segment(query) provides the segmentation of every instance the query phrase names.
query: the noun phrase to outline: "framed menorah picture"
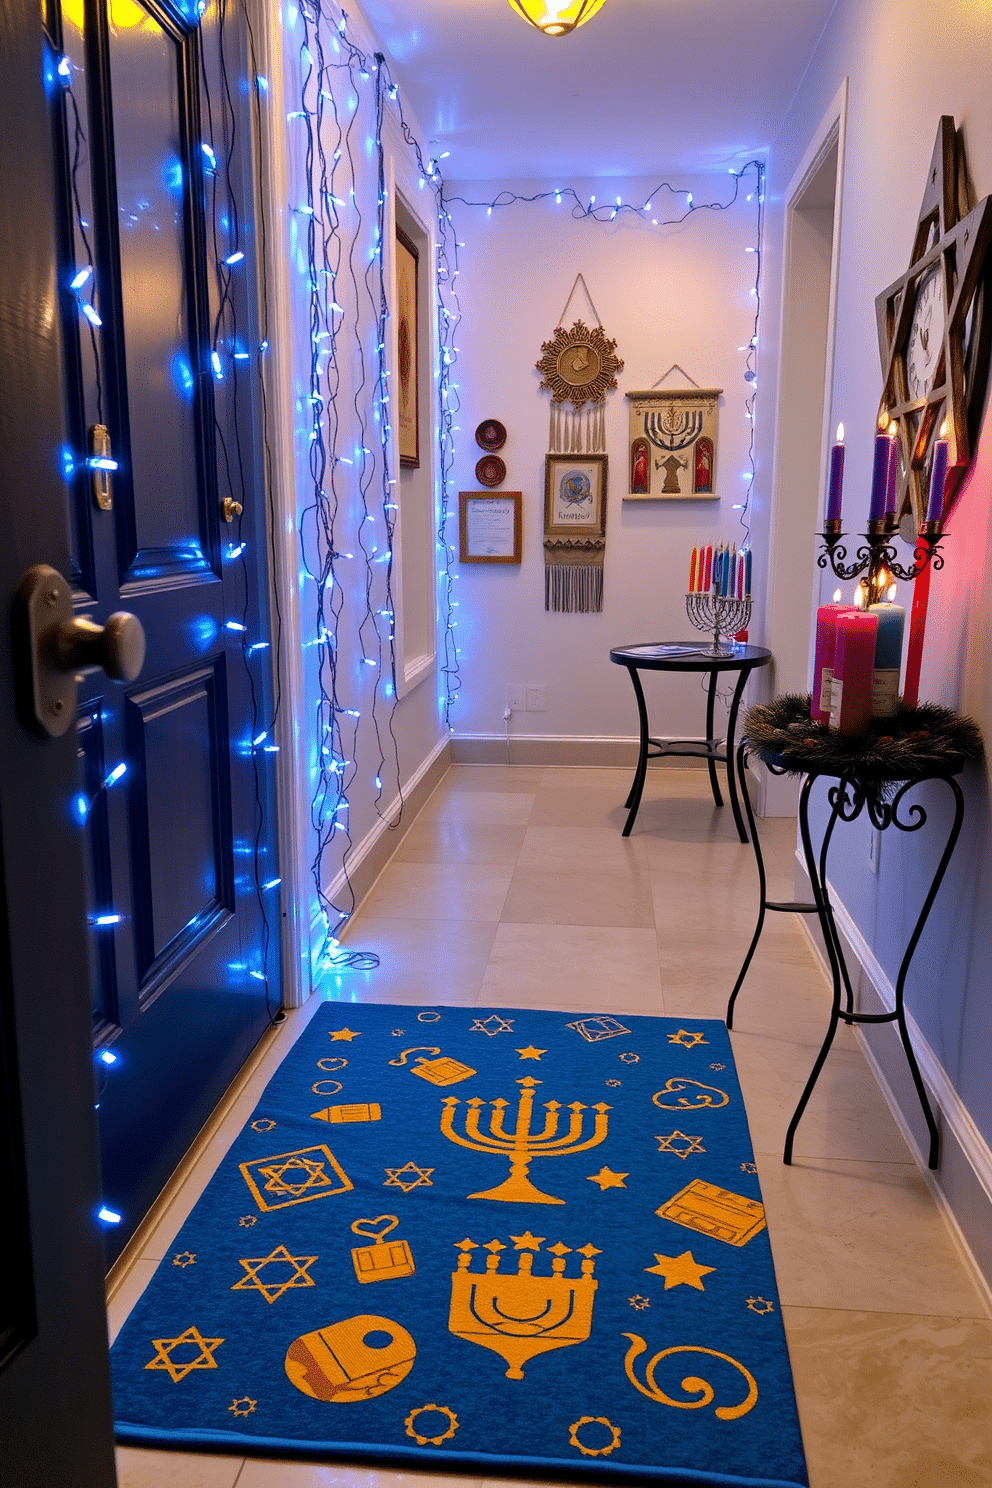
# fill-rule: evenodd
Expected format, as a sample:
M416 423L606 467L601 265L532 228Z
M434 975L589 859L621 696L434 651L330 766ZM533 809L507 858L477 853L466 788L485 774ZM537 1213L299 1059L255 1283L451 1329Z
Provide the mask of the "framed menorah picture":
M628 489L624 500L718 500L716 484L716 460L718 425L718 407L722 389L691 388L627 392L629 419Z

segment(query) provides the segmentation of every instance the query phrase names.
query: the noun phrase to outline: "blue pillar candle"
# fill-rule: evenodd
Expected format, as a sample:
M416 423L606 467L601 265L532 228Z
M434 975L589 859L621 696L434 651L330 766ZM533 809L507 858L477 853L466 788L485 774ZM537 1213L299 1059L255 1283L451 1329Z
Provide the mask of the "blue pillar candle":
M844 425L839 423L836 434L836 441L831 450L829 469L828 491L825 516L827 522L840 524L845 453L844 438Z
M941 522L943 514L944 494L948 465L949 443L946 437L946 422L941 426L939 438L934 442L931 471L931 477L926 514L926 522Z
M905 621L905 607L892 603L882 602L869 606L869 613L876 615L878 619L875 651L872 711L874 717L894 717L898 710L898 692Z

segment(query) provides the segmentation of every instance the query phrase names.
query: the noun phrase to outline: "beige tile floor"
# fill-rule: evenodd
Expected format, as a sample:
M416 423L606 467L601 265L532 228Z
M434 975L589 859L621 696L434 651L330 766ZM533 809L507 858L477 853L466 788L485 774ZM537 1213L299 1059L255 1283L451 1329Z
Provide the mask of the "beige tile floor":
M828 1003L827 984L794 917L771 916L741 997L733 1038L765 1203L813 1488L991 1488L992 1476L992 1320L873 1080L850 1030L842 1029L798 1134L793 1167L780 1161L784 1131L822 1035ZM633 836L621 838L628 773L616 770L454 767L414 824L348 932L349 943L377 951L383 962L362 994L383 1001L512 1005L721 1017L754 922L757 879L750 851L737 842L728 808L715 810L701 769L652 770ZM333 1466L121 1449L118 1453L120 1488L434 1488L497 1488L496 1482ZM306 1008L293 1015L259 1063L110 1303L111 1329L118 1329L274 1068L310 1016ZM795 823L775 819L761 824L773 896L791 898Z

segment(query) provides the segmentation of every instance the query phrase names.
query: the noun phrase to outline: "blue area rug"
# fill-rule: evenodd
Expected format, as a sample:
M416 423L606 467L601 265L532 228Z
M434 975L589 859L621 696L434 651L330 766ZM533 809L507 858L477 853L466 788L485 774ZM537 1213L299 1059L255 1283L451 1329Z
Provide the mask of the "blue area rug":
M806 1470L760 1192L728 1036L720 1022L527 1011L328 1004L320 1009L275 1076L130 1317L112 1351L118 1439L137 1445L394 1464L474 1473L637 1479L672 1485L807 1485Z

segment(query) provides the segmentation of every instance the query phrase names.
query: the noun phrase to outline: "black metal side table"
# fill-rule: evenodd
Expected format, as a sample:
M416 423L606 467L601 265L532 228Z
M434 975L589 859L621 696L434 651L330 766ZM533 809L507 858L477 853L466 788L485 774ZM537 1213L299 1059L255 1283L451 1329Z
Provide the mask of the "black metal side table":
M860 780L854 767L847 771L819 769L806 772L799 800L799 825L806 867L813 893L813 902L768 900L765 870L745 775L748 752L756 752L773 774L784 774L781 757L753 748L746 739L737 748L737 768L758 871L760 903L756 928L728 1004L726 1026L732 1027L736 1001L760 938L766 911L817 914L827 952L832 979L832 1004L827 1032L789 1126L784 1146L784 1163L791 1163L796 1131L835 1036L839 1021L852 1024L896 1022L930 1136L928 1164L932 1170L939 1165L939 1133L910 1039L904 1007L904 989L908 970L957 842L963 819L964 797L956 777L964 767L964 759L939 768L926 768L898 784L890 800L881 799L877 774L871 786ZM874 827L881 831L893 826L902 832L918 832L927 822L927 813L918 801L905 806L906 795L913 787L930 780L942 780L954 796L955 812L948 838L901 962L895 989L895 1007L890 1013L855 1012L852 987L827 888L827 855L837 821L854 822L865 808ZM815 782L821 777L838 782L827 789L831 811L817 858L809 825L809 798Z
M716 653L701 640L680 642L635 643L610 649L610 661L627 668L634 689L639 719L639 754L634 779L625 804L629 812L622 836L629 836L640 804L649 759L678 755L706 759L715 804L721 808L723 804L716 768L717 762L726 764L728 791L740 840L745 843L748 839L739 805L734 767L734 741L737 719L745 685L752 671L770 663L771 651L761 647L739 643L726 653ZM639 670L709 673L706 714L706 740L683 740L663 741L650 737L646 704L638 674ZM738 675L730 710L725 748L714 736L714 708L718 673L735 671Z

